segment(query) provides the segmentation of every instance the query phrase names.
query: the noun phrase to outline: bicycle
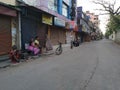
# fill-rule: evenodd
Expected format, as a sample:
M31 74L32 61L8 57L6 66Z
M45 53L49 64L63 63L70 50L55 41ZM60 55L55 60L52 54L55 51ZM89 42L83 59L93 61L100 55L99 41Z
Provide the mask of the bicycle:
M58 46L55 51L56 56L57 55L60 55L63 51L62 47L62 43L60 42L58 42Z

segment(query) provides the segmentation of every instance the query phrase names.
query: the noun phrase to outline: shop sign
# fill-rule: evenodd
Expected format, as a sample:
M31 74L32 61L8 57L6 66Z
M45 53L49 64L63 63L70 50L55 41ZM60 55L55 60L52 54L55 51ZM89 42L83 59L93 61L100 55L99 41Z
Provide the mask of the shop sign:
M74 29L75 27L75 22L73 21L68 21L70 22L66 22L65 25L66 29Z
M75 27L75 21L70 21L70 29L74 29Z
M65 21L56 17L54 19L54 25L58 26L65 27Z
M76 23L74 22L76 21L68 21L70 22L66 22L66 29L71 29L75 31L78 31L78 27Z
M49 24L47 25L52 25L52 16L44 14L42 14L42 23Z

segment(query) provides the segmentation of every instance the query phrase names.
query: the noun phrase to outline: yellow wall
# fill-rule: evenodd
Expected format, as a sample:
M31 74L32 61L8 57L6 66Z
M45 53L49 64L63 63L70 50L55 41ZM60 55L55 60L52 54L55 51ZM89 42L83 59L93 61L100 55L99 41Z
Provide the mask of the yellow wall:
M0 0L0 2L12 5L16 5L16 0Z

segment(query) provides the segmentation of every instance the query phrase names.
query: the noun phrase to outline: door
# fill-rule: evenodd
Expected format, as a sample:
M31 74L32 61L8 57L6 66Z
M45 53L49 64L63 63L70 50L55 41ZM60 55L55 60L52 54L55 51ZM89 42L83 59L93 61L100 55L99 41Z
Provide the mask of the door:
M7 16L0 15L0 55L7 54L8 54L9 50L10 51L12 43L11 30L11 18Z

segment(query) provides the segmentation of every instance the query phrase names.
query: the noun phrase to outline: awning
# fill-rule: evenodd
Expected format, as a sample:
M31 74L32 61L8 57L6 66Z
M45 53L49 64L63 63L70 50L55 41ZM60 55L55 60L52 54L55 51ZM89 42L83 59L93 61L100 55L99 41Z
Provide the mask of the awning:
M16 17L17 15L17 11L19 10L11 6L0 2L0 14L5 15Z

